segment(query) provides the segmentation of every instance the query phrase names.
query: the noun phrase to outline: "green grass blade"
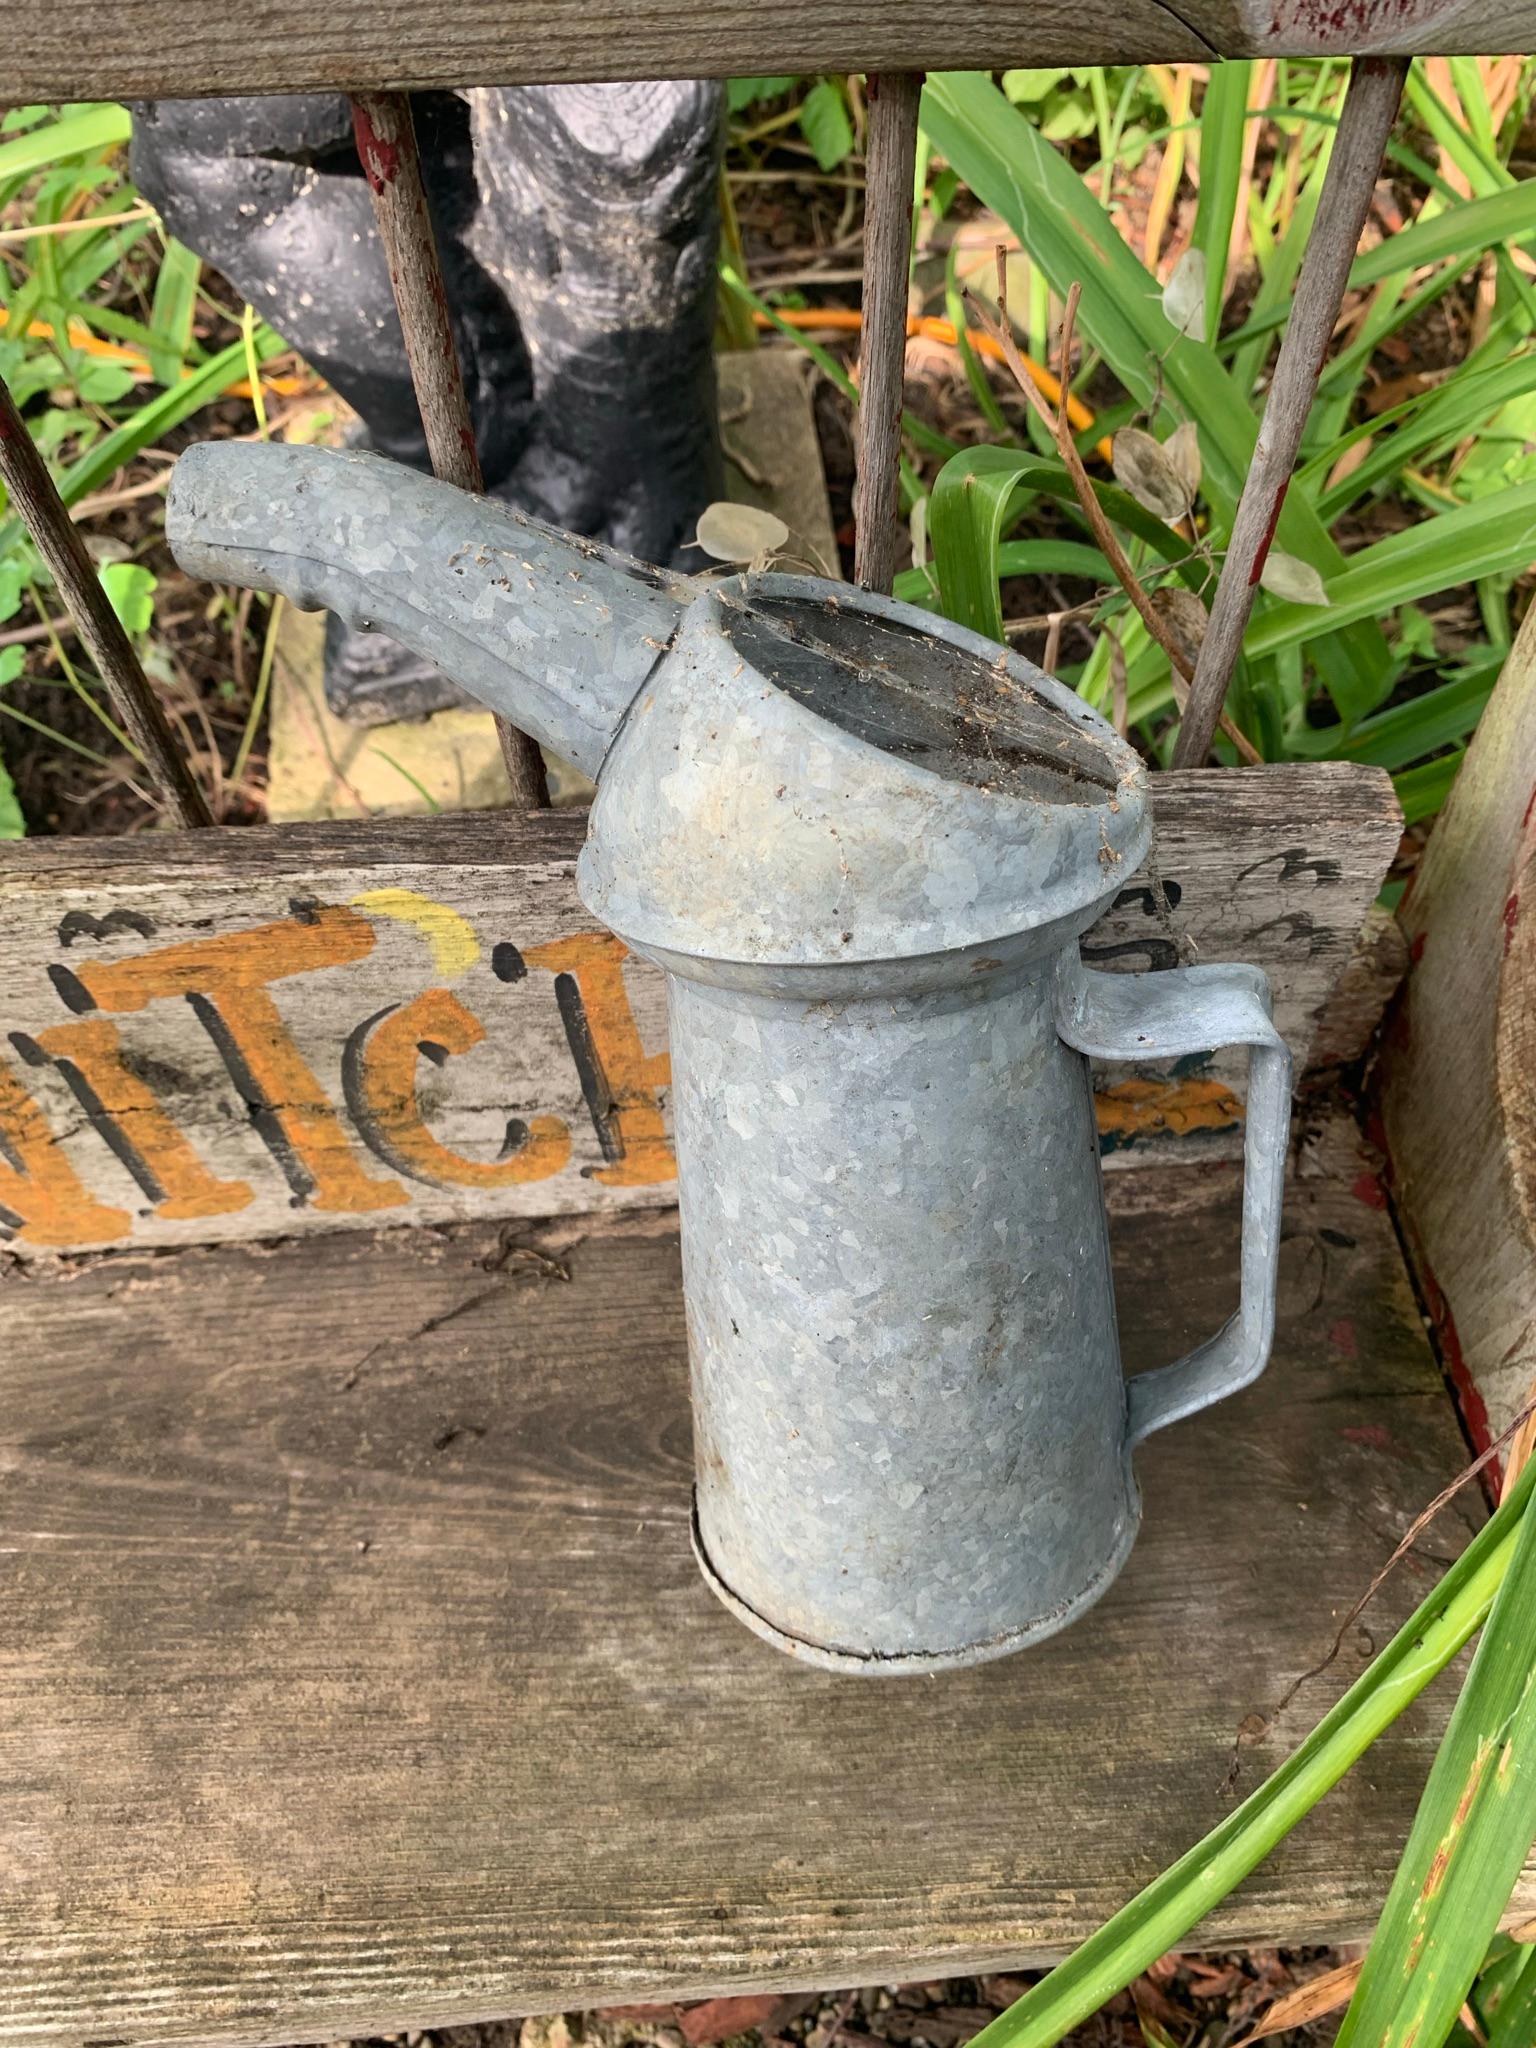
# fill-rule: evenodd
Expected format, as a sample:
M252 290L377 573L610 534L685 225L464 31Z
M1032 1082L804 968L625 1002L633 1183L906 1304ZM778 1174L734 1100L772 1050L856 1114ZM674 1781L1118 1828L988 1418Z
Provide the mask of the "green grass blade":
M167 240L154 292L150 325L156 340L149 358L153 376L165 388L178 382L191 347L201 261L193 251L175 240Z
M0 758L0 840L13 840L23 838L26 833L25 822L13 782L3 760Z
M983 447L952 459L937 479L930 497L928 517L942 612L951 620L1001 643L1005 635L999 584L999 550L1006 513L1025 476L1039 466L1039 459L1022 452Z
M1456 441L1487 422L1501 406L1536 389L1536 350L1524 350L1490 368L1469 370L1467 362L1443 384L1365 422L1345 434L1297 474L1303 486L1319 484L1346 450L1367 438L1374 444L1362 462L1338 486L1322 490L1316 500L1320 514L1329 521L1379 484L1393 480L1407 461L1444 443Z
M70 107L61 117L0 144L0 183L39 172L70 158L107 150L127 143L131 133L131 121L127 109L111 102Z
M1495 2010L1489 2013L1488 2048L1528 2048L1536 2038L1536 1945L1527 1945L1516 1954L1523 1956L1519 1969L1504 1989Z
M1101 584L1112 581L1108 565L1097 548L1082 542L1050 538L1003 540L997 552L997 572L999 580L1028 575L1065 575ZM901 571L895 579L894 593L900 600L939 609L939 588L936 564Z
M110 477L143 448L152 445L202 407L210 403L245 372L245 342L237 341L158 397L135 410L114 432L106 435L66 469L57 482L65 504L73 504L103 486ZM270 328L261 327L253 339L258 360L264 362L283 351L285 344ZM14 545L21 531L19 519L12 516L0 520L0 557Z
M1534 1461L1431 1595L1288 1759L1224 1821L1113 1917L1042 1981L977 2035L971 2048L1051 2048L1187 1934L1283 1839L1454 1656L1483 1622L1510 1565L1536 1473Z
M1254 656L1270 653L1287 644L1311 642L1328 623L1388 616L1398 605L1504 569L1524 569L1536 560L1536 482L1526 482L1487 498L1433 516L1351 555L1344 570L1326 580L1331 608L1321 613L1316 607L1285 603L1271 606L1254 622L1245 641L1245 652Z
M1403 814L1406 826L1438 813L1448 796L1465 755L1465 748L1394 776L1394 786Z
M1076 494L1061 462L1023 450L984 446L957 453L944 467L934 485L929 502L929 529L942 610L953 620L1000 641L1004 633L998 582L1002 573L1021 573L1021 567L1004 567L1005 561L1022 562L1000 544L1008 507L1019 491L1030 490L1076 508ZM1111 522L1137 535L1195 586L1202 579L1202 565L1188 561L1189 544L1117 487L1094 483L1095 496ZM1083 561L1096 565L1072 570L1108 580L1108 569L1098 551L1077 544Z
M922 95L922 125L957 173L1014 230L1024 248L1063 298L1074 281L1082 286L1078 326L1128 389L1147 407L1170 393L1182 417L1199 421L1205 495L1221 526L1229 522L1249 466L1258 426L1253 412L1211 347L1179 335L1163 313L1159 288L1070 166L983 73L931 74ZM1352 719L1373 708L1391 656L1379 627L1367 614L1334 642L1342 658L1326 677L1341 716ZM1276 535L1282 548L1313 564L1326 580L1343 567L1342 555L1302 493L1292 491L1284 505ZM1317 622L1319 637L1339 631L1343 621ZM1162 424L1172 426L1174 416L1164 409Z
M1512 177L1497 160L1492 148L1485 152L1477 137L1474 122L1458 118L1430 84L1422 58L1412 65L1403 94L1410 110L1438 144L1445 160L1460 169L1475 193L1484 193L1513 183Z
M1241 181L1247 110L1252 70L1249 60L1212 64L1199 118L1199 190L1193 245L1204 253L1206 264L1206 304L1202 341L1217 336L1226 295L1227 262Z
M1405 227L1356 259L1350 274L1351 288L1362 288L1402 272L1451 258L1465 267L1490 248L1507 243L1520 244L1536 233L1536 182L1527 181L1482 197L1469 200Z
M1347 733L1341 726L1305 727L1294 737L1288 751L1298 757L1353 761L1399 771L1470 736L1497 680L1497 664L1491 660L1416 697L1367 718Z
M1512 1556L1436 1757L1406 1846L1335 2048L1439 2048L1458 2017L1536 1834L1536 1516L1523 1516Z

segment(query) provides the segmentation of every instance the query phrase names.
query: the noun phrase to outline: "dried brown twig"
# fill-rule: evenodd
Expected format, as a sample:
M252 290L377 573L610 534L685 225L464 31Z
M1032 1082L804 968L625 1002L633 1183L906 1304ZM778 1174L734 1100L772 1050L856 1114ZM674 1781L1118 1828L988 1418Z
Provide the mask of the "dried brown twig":
M1070 351L1081 288L1074 282L1068 294L1061 331L1061 399L1054 411L1036 387L1014 339L1007 308L1007 251L1001 244L996 248L999 318L973 297L969 300L980 326L996 343L1028 403L1051 434L1097 545L1152 638L1169 657L1176 700L1182 713L1195 670L1149 596L1102 509L1078 451L1066 405L1070 368ZM1245 761L1256 766L1263 758L1243 733L1223 714L1220 726Z

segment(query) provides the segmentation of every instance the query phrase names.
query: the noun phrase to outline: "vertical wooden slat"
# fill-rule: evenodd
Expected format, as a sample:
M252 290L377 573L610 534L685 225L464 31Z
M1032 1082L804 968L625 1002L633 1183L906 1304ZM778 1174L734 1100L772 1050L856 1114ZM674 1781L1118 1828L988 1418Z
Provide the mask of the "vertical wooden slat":
M855 580L864 588L889 594L894 574L899 508L898 483L914 177L921 73L887 73L869 76L862 344L860 351L855 493Z
M179 748L163 710L102 585L83 542L4 381L0 379L0 481L47 564L79 636L104 683L118 720L139 754L172 823L184 828L208 826L214 822L205 798Z
M1175 767L1196 767L1205 763L1241 646L1367 214L1410 60L1399 57L1366 57L1354 65L1313 229L1309 238L1289 320L1280 349L1249 473L1246 479L1173 756ZM1326 612L1319 614L1319 631L1327 631Z
M409 96L402 93L367 93L353 96L354 131L388 263L407 356L435 476L460 488L481 494L484 484L424 187ZM516 808L538 808L549 802L543 761L535 741L498 718L497 729Z

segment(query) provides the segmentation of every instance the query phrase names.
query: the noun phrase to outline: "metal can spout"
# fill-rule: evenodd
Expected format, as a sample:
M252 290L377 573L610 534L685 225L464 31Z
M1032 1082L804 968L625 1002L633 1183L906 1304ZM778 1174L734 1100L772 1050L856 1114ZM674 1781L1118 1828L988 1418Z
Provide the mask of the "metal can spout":
M376 628L438 665L471 696L595 778L633 697L670 646L693 590L691 583L559 530L492 499L479 498L368 453L287 446L216 443L193 446L177 462L167 502L167 534L177 562L191 575L281 593L302 609L331 609L352 625Z

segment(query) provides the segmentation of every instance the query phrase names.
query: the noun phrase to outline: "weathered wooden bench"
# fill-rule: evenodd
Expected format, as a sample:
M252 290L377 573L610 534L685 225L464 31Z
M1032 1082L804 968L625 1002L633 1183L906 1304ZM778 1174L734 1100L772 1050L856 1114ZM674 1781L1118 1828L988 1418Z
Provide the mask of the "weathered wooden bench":
M1194 1838L1298 1739L1461 1544L1481 1505L1465 1490L1348 1634L1341 1657L1254 1740L1250 1731L1327 1641L1423 1505L1465 1462L1465 1439L1400 1250L1384 1168L1328 1074L1360 1056L1394 975L1361 933L1398 836L1387 778L1347 767L1175 772L1157 783L1157 890L1133 885L1086 943L1101 966L1244 959L1266 966L1304 1081L1287 1203L1277 1350L1254 1388L1139 1452L1146 1526L1127 1572L1090 1617L1025 1656L940 1679L861 1684L798 1666L756 1641L711 1599L688 1551L690 1448L660 983L587 920L571 888L582 815L480 816L23 844L0 866L0 1221L0 2040L97 2048L177 2041L277 2043L633 1999L921 1976L1056 1958ZM5 33L13 97L165 94L776 69L1528 45L1536 9L1379 0L1352 9L850 5L810 10L549 4L510 30L500 8L269 9L259 25L215 9L22 0ZM1530 856L1513 791L1532 771L1528 632L1489 718L1504 739L1475 745L1437 871L1416 892L1420 950L1405 1015L1437 1014L1387 1059L1391 1145L1438 1195L1410 1213L1470 1347L1449 1360L1507 1419L1534 1370L1528 1180L1498 1165L1517 1091L1530 981L1510 877ZM1156 1365L1219 1322L1234 1293L1242 1067L1099 1077L1127 1367ZM1211 1942L1354 1937L1373 1919L1448 1707L1428 1696L1207 1926ZM1491 1186L1505 1314L1485 1329L1459 1277L1474 1227L1455 1193L1482 1173ZM1478 1056L1454 1107L1428 1115L1459 1027ZM531 1123L537 1142L496 1165L508 1116ZM1448 919L1476 959L1441 967Z

